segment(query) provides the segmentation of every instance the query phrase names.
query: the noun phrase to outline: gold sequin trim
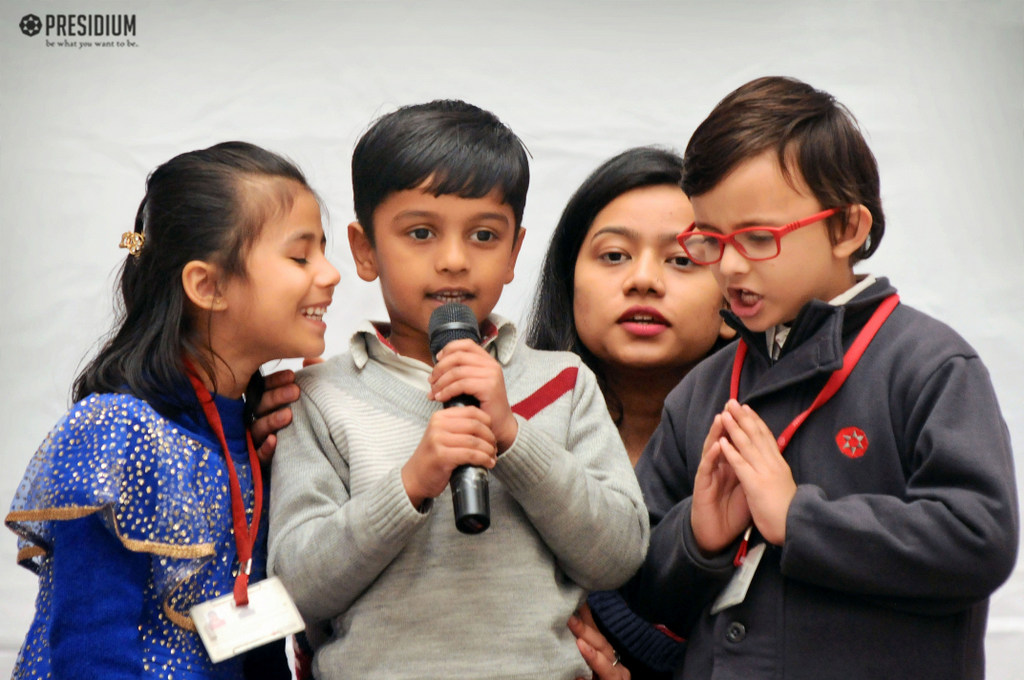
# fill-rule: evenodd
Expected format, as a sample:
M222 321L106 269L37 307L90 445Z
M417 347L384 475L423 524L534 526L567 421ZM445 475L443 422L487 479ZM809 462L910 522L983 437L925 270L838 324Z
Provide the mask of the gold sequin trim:
M215 547L213 543L203 543L192 545L177 545L127 538L122 535L116 521L114 526L117 537L126 548L134 552L144 552L179 559L192 559L214 555ZM104 510L104 505L94 507L81 507L51 508L10 512L5 519L6 524L22 522L77 519Z
M163 611L166 616L172 623L180 628L193 632L197 632L197 629L190 616L176 611L172 608L166 599L163 603Z
M96 506L92 507L71 507L16 511L11 511L5 518L5 524L21 522L56 520L71 520L80 518L99 511L103 506Z
M17 563L21 563L39 557L46 555L46 550L38 546L29 546L18 551L16 558Z
M197 629L193 621L187 612L180 612L176 610L171 606L170 602L175 594L195 573L192 573L176 583L163 599L162 606L163 613L173 624L185 630L197 633Z

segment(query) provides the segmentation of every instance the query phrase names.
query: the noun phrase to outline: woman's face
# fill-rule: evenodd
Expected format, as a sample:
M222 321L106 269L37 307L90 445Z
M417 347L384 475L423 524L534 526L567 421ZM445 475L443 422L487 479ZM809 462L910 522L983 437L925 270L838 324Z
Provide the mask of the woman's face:
M582 343L610 369L688 368L704 357L718 338L722 323L718 312L723 306L722 295L709 269L689 262L675 237L693 222L693 212L683 191L674 185L658 185L631 190L617 197L598 213L586 234L577 259L574 277L574 319Z

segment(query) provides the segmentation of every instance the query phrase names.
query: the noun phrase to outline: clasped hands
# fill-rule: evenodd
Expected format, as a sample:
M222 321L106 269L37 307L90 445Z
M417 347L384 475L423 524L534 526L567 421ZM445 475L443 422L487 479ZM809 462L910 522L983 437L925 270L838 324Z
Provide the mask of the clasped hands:
M691 513L691 524L698 546L705 555L714 555L728 547L752 523L769 544L782 545L785 539L787 513L796 491L796 485L790 468L781 454L775 437L753 409L730 398L721 414L715 416L703 446L702 457L695 476Z

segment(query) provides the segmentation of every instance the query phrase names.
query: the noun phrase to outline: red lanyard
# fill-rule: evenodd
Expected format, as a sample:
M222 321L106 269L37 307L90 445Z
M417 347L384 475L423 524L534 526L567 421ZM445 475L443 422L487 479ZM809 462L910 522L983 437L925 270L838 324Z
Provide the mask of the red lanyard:
M237 606L248 605L247 587L252 563L252 552L257 536L262 509L262 500L263 494L261 470L250 432L246 429L246 441L252 474L255 500L251 525L246 525L245 511L238 476L226 440L223 425L212 396L198 376L192 363L186 358L185 363L190 380L209 424L221 444L229 474L233 524L239 567L234 586L234 599Z
M794 418L777 438L780 454L784 452L795 433L811 413L817 410L836 394L852 372L870 343L899 302L899 296L894 293L888 297L880 304L844 355L842 367L832 373L827 382L809 407ZM742 367L748 348L742 338L738 343L730 381L730 398L737 399ZM742 541L734 563L739 566L745 556L749 534L749 528Z

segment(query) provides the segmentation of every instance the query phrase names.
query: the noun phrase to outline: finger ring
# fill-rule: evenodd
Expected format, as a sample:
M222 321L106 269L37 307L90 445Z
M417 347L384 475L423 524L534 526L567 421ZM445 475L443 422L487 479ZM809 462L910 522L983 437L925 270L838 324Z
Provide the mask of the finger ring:
M614 667L620 664L621 660L620 654L615 650L613 648L612 652L613 651L614 660L611 666Z

